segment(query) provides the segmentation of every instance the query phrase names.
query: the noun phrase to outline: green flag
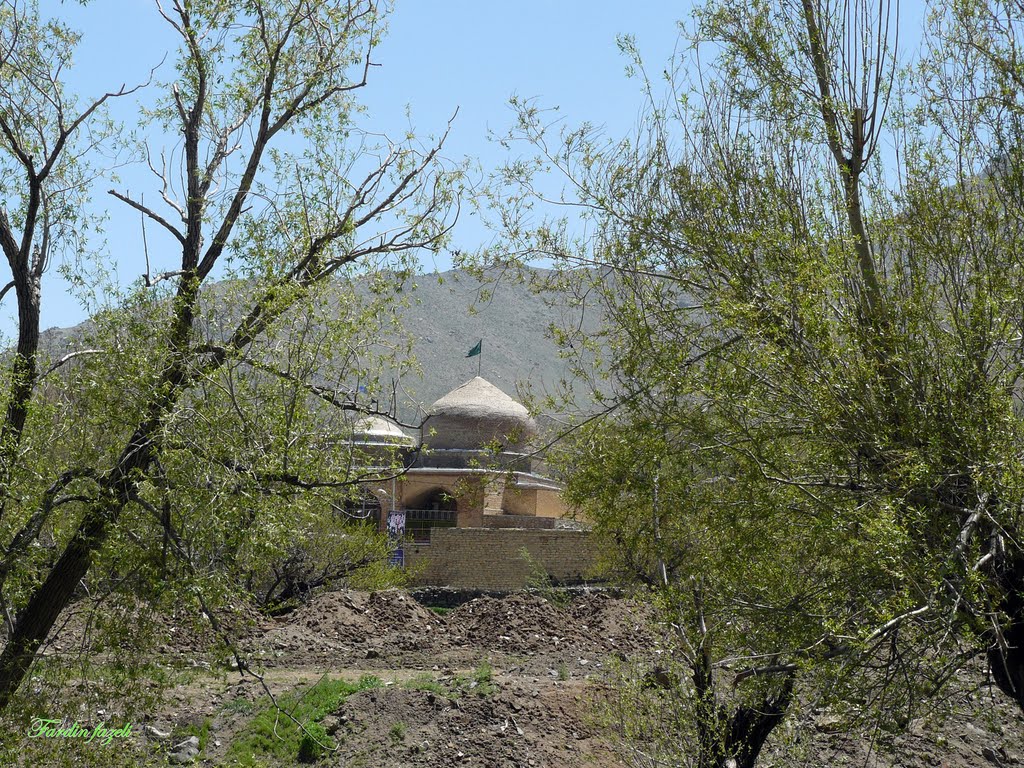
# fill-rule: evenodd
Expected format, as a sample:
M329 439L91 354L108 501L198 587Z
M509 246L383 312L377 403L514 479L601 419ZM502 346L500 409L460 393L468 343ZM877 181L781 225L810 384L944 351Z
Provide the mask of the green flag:
M466 354L466 358L475 356L480 355L482 351L482 338L477 344Z

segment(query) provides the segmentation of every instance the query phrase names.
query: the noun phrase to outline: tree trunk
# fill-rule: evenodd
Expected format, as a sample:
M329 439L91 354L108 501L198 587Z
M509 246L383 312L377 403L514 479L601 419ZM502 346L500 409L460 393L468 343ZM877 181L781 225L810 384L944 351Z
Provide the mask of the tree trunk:
M729 716L725 708L715 700L713 673L709 655L702 651L693 667L693 680L698 699L697 731L699 747L698 768L753 768L771 732L782 722L792 700L796 676L793 672L787 674L780 689L767 695L759 705L752 707L739 707Z
M25 678L38 650L48 635L61 611L70 601L76 587L87 572L94 554L106 536L108 524L116 518L118 510L110 508L109 503L104 507L96 506L89 510L72 539L42 585L35 590L31 599L16 621L13 632L0 656L0 711L5 709Z
M998 606L1007 620L1000 633L993 632L987 655L994 681L998 687L1024 710L1024 553L1016 550L1004 555L996 566L995 579L1002 593Z
M795 681L795 675L789 673L780 691L766 696L760 706L739 708L731 718L726 736L725 749L728 756L722 764L723 768L731 765L737 768L754 768L758 757L770 734L782 721L792 700Z
M152 435L158 430L159 418L151 418L139 428L123 451L116 465L98 484L107 491L86 512L71 540L43 583L33 593L28 603L16 620L13 632L0 656L0 711L4 710L24 681L37 652L47 637L61 611L68 605L78 584L85 577L94 558L131 497L132 491L140 476L146 472L153 460L154 450Z
M0 519L2 519L6 510L14 468L20 449L29 406L37 374L37 357L40 334L40 292L38 283L26 273L16 275L16 291L19 313L19 335L17 349L11 364L11 382L6 411L0 434Z

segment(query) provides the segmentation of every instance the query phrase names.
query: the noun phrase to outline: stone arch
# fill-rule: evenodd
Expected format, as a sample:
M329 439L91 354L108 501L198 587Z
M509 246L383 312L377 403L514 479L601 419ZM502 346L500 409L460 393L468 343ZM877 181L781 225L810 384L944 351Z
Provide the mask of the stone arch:
M452 490L440 485L425 489L406 499L404 505L408 509L457 511L458 501Z
M459 502L450 489L438 485L422 491L404 500L406 516L406 533L416 543L429 543L432 529L455 527L457 523Z

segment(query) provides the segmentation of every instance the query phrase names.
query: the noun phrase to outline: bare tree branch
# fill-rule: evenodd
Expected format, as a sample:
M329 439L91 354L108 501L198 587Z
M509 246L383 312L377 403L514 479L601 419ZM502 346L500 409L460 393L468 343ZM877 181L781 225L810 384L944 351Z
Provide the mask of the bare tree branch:
M111 188L108 193L133 208L139 211L152 220L163 227L168 231L184 246L185 240L185 236L173 225L150 208Z

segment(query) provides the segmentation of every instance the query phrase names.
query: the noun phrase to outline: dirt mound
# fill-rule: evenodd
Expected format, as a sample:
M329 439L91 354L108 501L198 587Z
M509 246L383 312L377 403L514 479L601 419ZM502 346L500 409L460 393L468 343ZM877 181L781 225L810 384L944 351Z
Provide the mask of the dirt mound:
M585 594L574 600L567 608L582 633L596 643L595 650L606 652L629 652L651 648L654 640L651 630L653 617L653 611L649 605L610 596L605 593L594 592Z
M371 616L367 615L368 594L345 591L320 593L309 603L281 619L282 629L307 630L322 637L351 642L361 642L376 633L376 627Z
M392 651L413 650L422 651L443 642L443 619L422 606L406 593L397 589L371 593L344 591L323 593L292 613L278 618L252 650L263 650L262 660L269 666L276 666L281 655L290 657L291 662L319 664L364 658L377 659Z
M543 598L535 595L515 595L504 599L486 597L478 598L459 607L447 616L448 629L454 642L464 641L471 644L508 652L553 650L564 644L578 640L579 633L571 617Z
M509 680L494 694L453 697L433 691L394 687L365 691L352 696L325 724L341 744L341 751L330 758L329 765L420 766L451 768L458 766L497 768L558 766L567 768L619 765L581 714L579 687L551 684L530 689Z
M434 625L438 624L438 616L420 604L407 593L396 590L371 593L367 602L367 613L380 628L399 631L415 630L426 624Z
M266 684L283 697L328 676L353 680L373 673L383 686L355 694L322 722L340 744L340 751L324 756L323 766L356 766L578 768L620 766L613 721L598 727L594 720L608 714L608 706L592 706L607 693L607 659L617 656L647 669L657 645L650 606L595 591L552 600L535 593L476 599L440 616L399 590L370 593L340 591L320 595L286 616L269 619L242 608L219 620L246 637L241 644L252 662L266 666ZM947 719L929 715L910 722L907 733L891 734L881 727L858 731L824 703L819 708L808 702L774 734L762 762L767 766L858 766L862 768L968 768L1024 765L1024 713L993 688L982 665L958 675L949 699ZM250 678L238 678L221 668L186 676L153 707L117 710L117 717L150 724L180 740L208 726L211 733L203 757L206 765L223 765L232 742L251 727L257 714L269 706L261 684ZM74 657L83 647L98 651L101 662L117 652L118 631L137 640L143 631L153 644L155 661L162 666L192 661L205 667L200 649L212 640L208 620L182 607L163 618L144 605L108 603L93 617L83 601L67 611L46 652ZM167 746L140 733L114 766L143 764ZM99 694L108 719L119 705L104 688ZM60 716L81 717L80 710L53 705ZM266 766L294 765L294 760L268 759ZM219 659L206 655L212 665L229 663L222 654Z
M348 591L322 593L308 604L298 609L287 618L286 625L293 628L303 628L319 634L323 637L351 642L363 642L371 638L378 638L391 631L415 630L425 625L438 623L438 618L405 593L394 589L382 592L364 593Z
M592 654L606 654L649 645L650 638L638 614L623 601L596 594L585 596L564 604L554 604L543 597L533 594L517 594L501 599L486 597L476 599L461 606L447 616L447 625L453 641L459 640L509 653L555 651L569 648Z
M197 608L179 606L168 613L160 607L139 600L125 599L119 602L86 598L73 603L61 614L47 642L47 651L62 654L84 653L101 654L104 650L130 646L145 650L150 648L160 653L198 658L220 645L220 638L214 630L208 617ZM265 624L264 618L252 607L243 602L218 607L214 612L222 632L236 640L250 639L261 634Z

